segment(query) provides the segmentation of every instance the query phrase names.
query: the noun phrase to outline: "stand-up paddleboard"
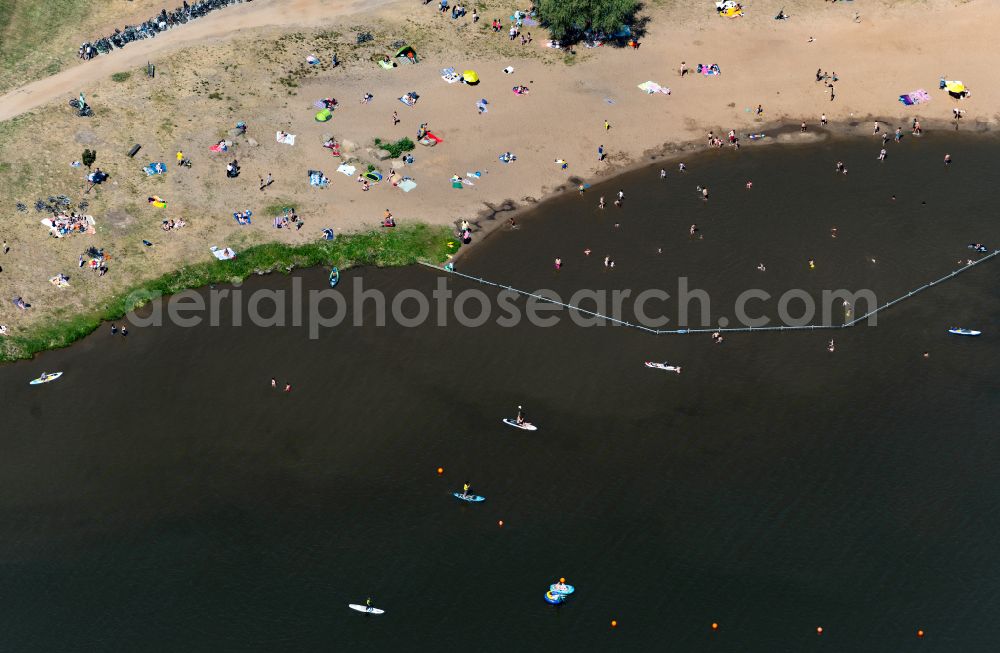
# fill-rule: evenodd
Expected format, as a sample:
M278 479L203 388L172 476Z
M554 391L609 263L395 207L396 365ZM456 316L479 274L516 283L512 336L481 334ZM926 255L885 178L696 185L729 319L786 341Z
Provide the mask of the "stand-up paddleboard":
M549 591L554 594L568 595L573 593L575 590L574 586L561 583L551 584Z
M329 284L331 288L336 286L339 282L340 273L339 272L339 268L333 267L330 273L329 278Z
M62 376L63 372L49 373L43 373L39 377L29 382L30 385L35 385L47 383L56 380Z
M469 502L481 502L485 500L485 497L477 495L469 494L464 494L461 492L454 492L453 496L461 500Z
M645 362L645 366L649 368L658 369L666 371L671 371L677 373L681 372L681 366L675 366L663 363L654 362L650 361Z
M529 431L536 431L538 427L528 422L523 422L520 424L517 423L516 419L504 418L503 423L516 428Z
M977 336L981 335L981 331L963 328L954 327L949 329L948 332L952 334L968 336Z
M363 605L355 604L349 604L349 608L356 611L364 613L379 615L384 614L385 611L380 609Z

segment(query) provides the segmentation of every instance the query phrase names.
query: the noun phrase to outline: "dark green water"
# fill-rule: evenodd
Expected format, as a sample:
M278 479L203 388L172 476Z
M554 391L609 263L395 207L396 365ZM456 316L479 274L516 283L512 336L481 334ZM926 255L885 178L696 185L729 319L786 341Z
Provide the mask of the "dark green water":
M880 315L879 326L829 332L731 335L718 347L706 336L654 336L622 328L580 328L565 317L556 327L337 327L310 341L305 328L134 328L126 341L103 330L73 347L0 369L6 419L0 462L0 625L4 650L203 651L421 650L532 651L546 649L720 651L993 651L1000 582L995 543L1000 539L998 262L991 261ZM658 168L545 205L513 232L498 233L460 262L461 270L527 289L668 288L683 274L711 294L713 324L742 289L872 288L882 302L953 270L971 242L1000 243L993 197L995 144L933 135L895 147L880 166L876 141L692 157L686 177L659 182ZM354 278L390 294L412 288L430 294L440 273L416 269L350 271L340 285L350 301ZM578 589L566 606L547 606L541 594L562 575ZM499 423L521 402L541 429L528 435ZM466 506L448 495L469 479L487 502ZM370 594L388 613L373 618L346 610ZM274 276L248 282L243 291L290 288L290 277ZM596 211L597 196L625 189L625 208ZM26 385L43 370L64 370L64 378L43 387ZM651 358L684 365L680 376L644 368ZM306 289L326 286L324 270L298 272ZM978 340L947 335L953 323L983 329ZM294 384L289 395L270 389L271 376ZM837 159L848 162L849 178L833 174ZM707 204L694 193L699 182L712 190ZM694 221L705 239L692 242L686 232ZM945 150L956 160L947 171L940 162ZM615 271L604 270L603 255L615 257ZM479 286L452 278L454 290Z

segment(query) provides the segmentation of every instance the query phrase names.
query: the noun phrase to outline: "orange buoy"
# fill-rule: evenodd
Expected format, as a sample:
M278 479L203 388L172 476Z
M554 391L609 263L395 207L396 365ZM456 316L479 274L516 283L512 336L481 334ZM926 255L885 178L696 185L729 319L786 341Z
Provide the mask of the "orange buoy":
M918 638L923 638L924 636L924 631L922 630L918 630L917 633Z
M561 577L559 582L565 585L566 579Z
M616 620L612 620L611 623L611 627L613 628L617 627L617 622Z
M712 630L718 630L719 626L719 624L715 622L714 621L711 625Z
M823 632L823 627L817 627L816 630L817 634L822 634Z
M437 470L438 475L442 475L444 470L443 471L443 467L438 467Z

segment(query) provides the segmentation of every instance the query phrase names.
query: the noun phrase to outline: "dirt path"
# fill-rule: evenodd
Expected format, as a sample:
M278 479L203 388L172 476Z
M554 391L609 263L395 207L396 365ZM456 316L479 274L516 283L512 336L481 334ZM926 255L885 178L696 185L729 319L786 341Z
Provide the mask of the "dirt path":
M115 72L142 66L157 55L197 43L202 44L231 37L249 28L307 26L313 28L332 22L346 15L385 8L399 0L257 0L238 6L224 9L152 39L131 43L126 47L18 88L0 98L0 121L8 120L58 99L75 97L81 90L85 92L94 81L106 79Z

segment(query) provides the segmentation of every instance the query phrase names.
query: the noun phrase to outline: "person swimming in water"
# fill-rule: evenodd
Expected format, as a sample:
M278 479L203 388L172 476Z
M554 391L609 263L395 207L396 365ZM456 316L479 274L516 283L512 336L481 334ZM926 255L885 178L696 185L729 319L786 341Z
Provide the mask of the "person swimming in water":
M827 348L830 353L831 351L831 353L835 351L835 344L833 339L831 339L828 344Z
M764 264L762 263L761 263L757 266L757 270L762 272L766 271L766 268Z
M562 259L558 257L556 257L554 262L554 266L556 270L557 270L561 269L562 263Z
M605 197L601 196L599 200L599 209L604 209L605 207Z

